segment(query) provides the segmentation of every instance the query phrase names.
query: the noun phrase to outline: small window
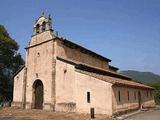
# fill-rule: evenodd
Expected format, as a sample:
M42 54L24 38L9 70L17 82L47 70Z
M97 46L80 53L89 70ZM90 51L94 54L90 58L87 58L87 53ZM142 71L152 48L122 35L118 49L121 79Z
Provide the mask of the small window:
M152 97L152 91L150 91L150 97Z
M134 91L134 97L136 101L136 91Z
M118 97L119 103L121 100L121 94L119 90L118 92Z
M40 57L40 53L38 51L37 56Z
M128 96L128 102L130 99L129 91L127 92Z
M17 76L17 80L19 80L19 76Z
M146 97L148 97L148 91L146 91Z
M67 72L67 69L64 69L64 74L68 73Z
M38 73L36 73L36 78L38 78Z
M90 103L90 92L87 92L87 102Z

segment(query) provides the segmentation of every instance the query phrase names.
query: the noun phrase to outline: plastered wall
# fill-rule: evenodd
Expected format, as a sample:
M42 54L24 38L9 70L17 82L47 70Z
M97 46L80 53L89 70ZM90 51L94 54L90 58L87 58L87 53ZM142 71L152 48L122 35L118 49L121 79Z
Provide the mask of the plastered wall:
M102 114L106 114L111 115L112 113L112 90L111 88L112 84L97 79L89 76L90 75L83 74L75 70L74 65L73 65L57 60L56 63L56 110L59 111L75 111L81 113L90 113L90 108L94 108L96 113ZM87 92L91 92L90 93L91 100L90 103L87 103Z
M29 105L25 106L29 108L33 105L30 106L30 103L32 104L33 103L32 99L33 91L33 83L37 80L41 80L43 84L44 88L44 105L44 109L50 109L46 106L45 105L46 104L50 104L52 100L51 101L52 92L51 94L52 89L53 71L53 63L54 45L54 41L50 41L45 43L44 43L35 47L32 47L28 49L27 58L27 85L26 92L27 98L26 96L26 101Z
M16 102L22 102L22 98L23 94L22 96L23 92L23 86L24 72L24 67L14 78L14 83L13 96L13 101Z
M76 74L76 102L77 112L86 113L90 113L90 108L94 108L96 114L104 114L111 115L112 113L112 90L111 88L112 84L102 81L85 74L83 74L77 71ZM87 92L90 92L90 103L87 102Z
M58 60L56 60L56 83L55 81L56 87L56 110L59 111L75 111L75 88L76 90L75 81L75 73L74 66Z

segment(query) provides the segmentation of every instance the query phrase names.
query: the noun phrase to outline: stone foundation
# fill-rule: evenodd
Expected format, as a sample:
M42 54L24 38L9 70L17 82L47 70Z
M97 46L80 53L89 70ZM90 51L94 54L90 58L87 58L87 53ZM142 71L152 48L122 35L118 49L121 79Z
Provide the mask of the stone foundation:
M26 103L25 108L28 109L33 109L33 103L27 102Z
M127 109L126 109L116 112L113 113L114 116L118 116L132 112L136 111L140 108L138 106L137 108Z
M54 104L50 103L44 103L43 106L43 110L48 110L55 111L55 107Z
M151 101L147 101L142 104L144 108L154 108L155 107L155 103L154 100L149 100Z
M58 111L71 112L75 112L76 110L76 103L74 103L70 102L72 103L57 103L55 106L55 110Z
M18 102L14 101L11 103L11 107L22 108L23 108L23 103L22 102Z

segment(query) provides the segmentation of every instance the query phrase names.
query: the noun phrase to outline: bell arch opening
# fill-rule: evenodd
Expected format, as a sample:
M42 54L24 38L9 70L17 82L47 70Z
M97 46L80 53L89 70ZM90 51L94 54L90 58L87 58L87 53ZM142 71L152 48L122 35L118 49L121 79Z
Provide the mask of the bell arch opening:
M42 31L43 33L46 29L46 22L43 22L42 25Z
M41 80L36 80L33 84L33 108L36 109L43 109L43 103L44 95L44 91L43 88L44 90L43 84Z
M36 26L36 33L40 33L40 25L38 23Z

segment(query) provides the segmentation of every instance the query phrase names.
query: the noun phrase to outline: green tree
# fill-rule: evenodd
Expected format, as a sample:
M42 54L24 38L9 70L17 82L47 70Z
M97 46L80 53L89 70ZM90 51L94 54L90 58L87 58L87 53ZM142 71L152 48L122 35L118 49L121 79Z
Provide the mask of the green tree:
M14 72L16 72L19 67L24 64L24 62L21 56L18 52L19 47L15 40L11 38L9 34L3 25L0 25L0 103L4 101L8 101L12 100L13 86L13 81L12 77Z
M160 105L160 82L151 84L150 85L155 88L154 93L155 101L157 105Z

